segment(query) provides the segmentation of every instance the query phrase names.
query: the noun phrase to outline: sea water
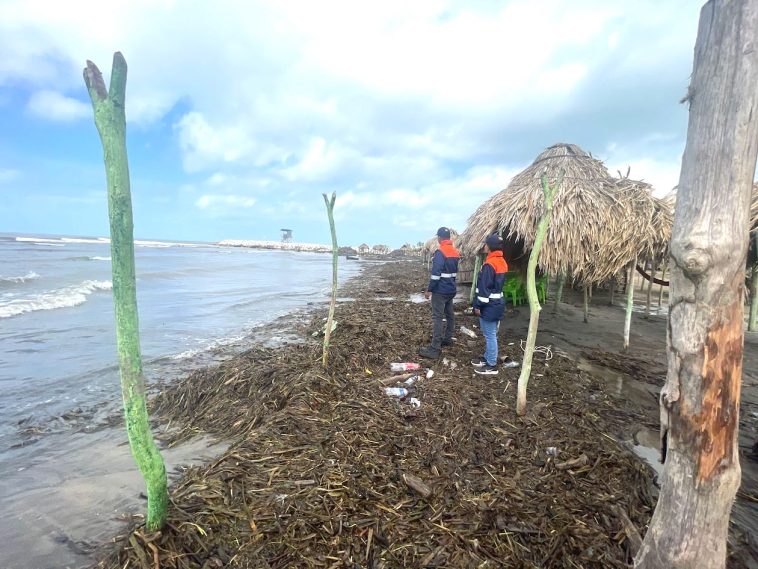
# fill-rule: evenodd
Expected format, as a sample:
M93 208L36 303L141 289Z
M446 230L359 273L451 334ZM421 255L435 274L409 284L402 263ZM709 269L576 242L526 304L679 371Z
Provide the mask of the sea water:
M73 479L84 488L92 482L75 470L90 468L92 448L108 448L115 436L126 441L117 421L112 433L86 432L118 416L120 397L112 297L110 245L106 238L88 238L0 234L0 513L0 530L9 538L25 539L31 531L36 544L44 543L58 562L68 536L47 535L53 527L62 535L69 531L64 518L55 517L55 501L64 499ZM245 340L255 328L316 301L327 301L331 290L331 255L218 247L208 244L137 241L135 251L142 355L148 380L179 378L189 370L214 361L245 346ZM0 561L1 567L48 567L45 556L19 560L17 552L3 546ZM341 282L360 271L359 263L340 263L339 277ZM113 464L129 464L128 450L121 448ZM108 466L100 464L97 472L107 477ZM75 429L64 418L76 416Z

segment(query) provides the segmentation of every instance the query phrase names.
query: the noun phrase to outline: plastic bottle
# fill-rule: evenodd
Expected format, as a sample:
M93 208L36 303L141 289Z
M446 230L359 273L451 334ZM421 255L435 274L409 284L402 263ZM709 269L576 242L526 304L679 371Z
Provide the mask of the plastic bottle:
M412 386L420 377L419 375L413 375L404 381L403 383L408 386Z
M408 362L401 363L391 363L390 366L391 371L395 372L404 371L417 370L421 368L420 364Z
M392 396L403 397L407 396L409 392L408 389L399 387L385 387L385 392L388 396Z

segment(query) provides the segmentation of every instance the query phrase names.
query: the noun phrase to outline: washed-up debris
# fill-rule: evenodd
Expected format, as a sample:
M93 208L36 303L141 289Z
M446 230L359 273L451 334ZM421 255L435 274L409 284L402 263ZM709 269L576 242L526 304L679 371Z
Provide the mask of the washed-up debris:
M472 330L464 326L461 326L460 329L461 332L472 338L477 338L477 334Z
M560 463L556 463L555 465L558 470L565 470L585 466L589 463L589 459L586 454L582 454L580 457Z
M434 375L435 373L432 369L428 369L426 373L426 377L427 379L431 379Z
M409 399L409 403L416 408L420 408L421 406L421 402L419 399L412 397Z
M418 370L422 367L419 363L405 362L400 363L390 363L390 370L394 372L414 370Z
M311 335L314 337L323 336L325 335L327 323L326 322L327 318L324 318L324 324L322 328L318 330L313 331ZM338 324L337 320L333 320L332 323L331 332L333 333L336 329Z
M399 387L385 387L385 392L388 396L403 397L407 396L409 393L408 389Z
M374 379L391 362L406 362L429 336L429 307L399 301L375 301L372 290L380 286L399 299L429 277L420 266L385 264L370 267L347 293L360 301L337 306L341 329L331 345L329 368L320 367L321 344L316 341L275 349L254 348L223 364L196 372L183 381L166 384L150 402L152 416L162 425L171 424L171 444L206 432L230 441L229 449L205 466L187 468L171 489L168 523L159 534L145 535L135 526L119 538L100 566L106 569L155 567L156 555L161 569L195 569L215 567L318 568L495 567L628 568L631 558L623 524L613 507L620 506L636 527L645 528L654 508L651 469L614 440L615 434L637 419L632 405L608 398L592 403L587 398L596 380L577 371L572 361L556 358L548 371L539 360L532 370L549 376L530 387L530 408L541 410L525 421L515 415L515 389L505 393L497 375L471 382L469 368L455 363L470 360L470 347L453 345L433 381L419 380L401 405L389 400L382 390L423 371ZM592 463L560 469L540 451L548 445L560 446L560 457L592 456ZM306 337L321 326L321 312L299 330ZM375 376L367 379L365 369L375 369Z

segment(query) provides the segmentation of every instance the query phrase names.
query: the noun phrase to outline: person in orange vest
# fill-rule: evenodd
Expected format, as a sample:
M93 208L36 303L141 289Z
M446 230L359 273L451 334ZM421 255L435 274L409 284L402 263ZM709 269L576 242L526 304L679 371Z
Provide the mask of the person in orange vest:
M425 295L427 299L431 298L433 326L431 345L419 349L419 355L426 358L435 359L440 357L442 347L452 345L452 335L454 328L454 321L453 300L457 292L456 281L460 254L450 239L451 235L449 228L442 227L437 230L437 236L439 245L433 256L430 281ZM443 326L443 315L447 324Z
M503 256L503 242L498 234L492 234L485 239L484 250L487 256L477 278L475 294L472 305L474 314L480 317L480 328L485 338L486 346L484 356L471 360L477 374L488 375L498 375L498 352L497 333L505 308L505 304L502 292L508 270L508 266Z

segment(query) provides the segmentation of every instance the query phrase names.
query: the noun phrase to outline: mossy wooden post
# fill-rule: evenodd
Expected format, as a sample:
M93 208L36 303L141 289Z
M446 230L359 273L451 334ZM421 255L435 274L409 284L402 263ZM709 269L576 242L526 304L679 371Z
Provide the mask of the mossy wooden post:
M538 225L534 244L529 258L527 270L527 295L530 307L530 318L524 358L518 382L517 409L517 415L524 415L526 411L526 394L529 377L531 370L541 307L538 299L536 287L536 272L540 251L546 235L552 212L554 195L562 183L563 173L555 184L549 186L546 174L542 174L541 181L545 203L545 211Z
M584 284L583 289L583 322L588 324L589 308L589 289L588 291L590 285Z
M661 440L664 462L659 498L634 566L638 569L723 569L726 564L730 513L741 478L738 441L744 341L744 286L751 197L758 147L758 0L709 0L701 10L688 95L689 117L670 244L670 289L667 349L668 362L666 382L660 393Z
M475 259L475 263L472 278L472 283L469 298L469 304L473 303L473 298L475 294L477 283L478 278L478 274L481 268L482 262L481 256L477 252Z
M646 303L646 311L645 318L649 320L650 314L651 303L652 293L652 289L655 276L656 272L656 257L654 254L651 259L650 278L648 284Z
M327 321L325 330L323 346L322 363L323 367L327 367L330 340L336 304L338 281L338 246L333 212L336 199L336 194L334 191L330 199L326 193L322 194L326 205L332 241L333 258L332 267L332 287L331 298Z
M108 204L111 241L113 295L115 311L116 335L126 427L132 453L146 483L148 501L146 527L151 532L160 529L165 523L168 498L165 465L151 434L145 398L145 379L143 373L140 349L135 270L132 209L126 143L125 98L127 64L121 53L116 52L113 59L110 88L106 89L101 73L95 64L89 61L84 71L84 79L93 105L95 122L103 146L108 193Z
M552 312L557 313L560 301L561 302L563 290L566 279L565 273L561 272L558 276L558 285L556 293Z
M633 279L636 268L637 258L635 257L629 266L629 277L627 289L626 304L626 309L624 331L623 348L624 350L628 349L630 338L630 332L634 298L634 292Z

